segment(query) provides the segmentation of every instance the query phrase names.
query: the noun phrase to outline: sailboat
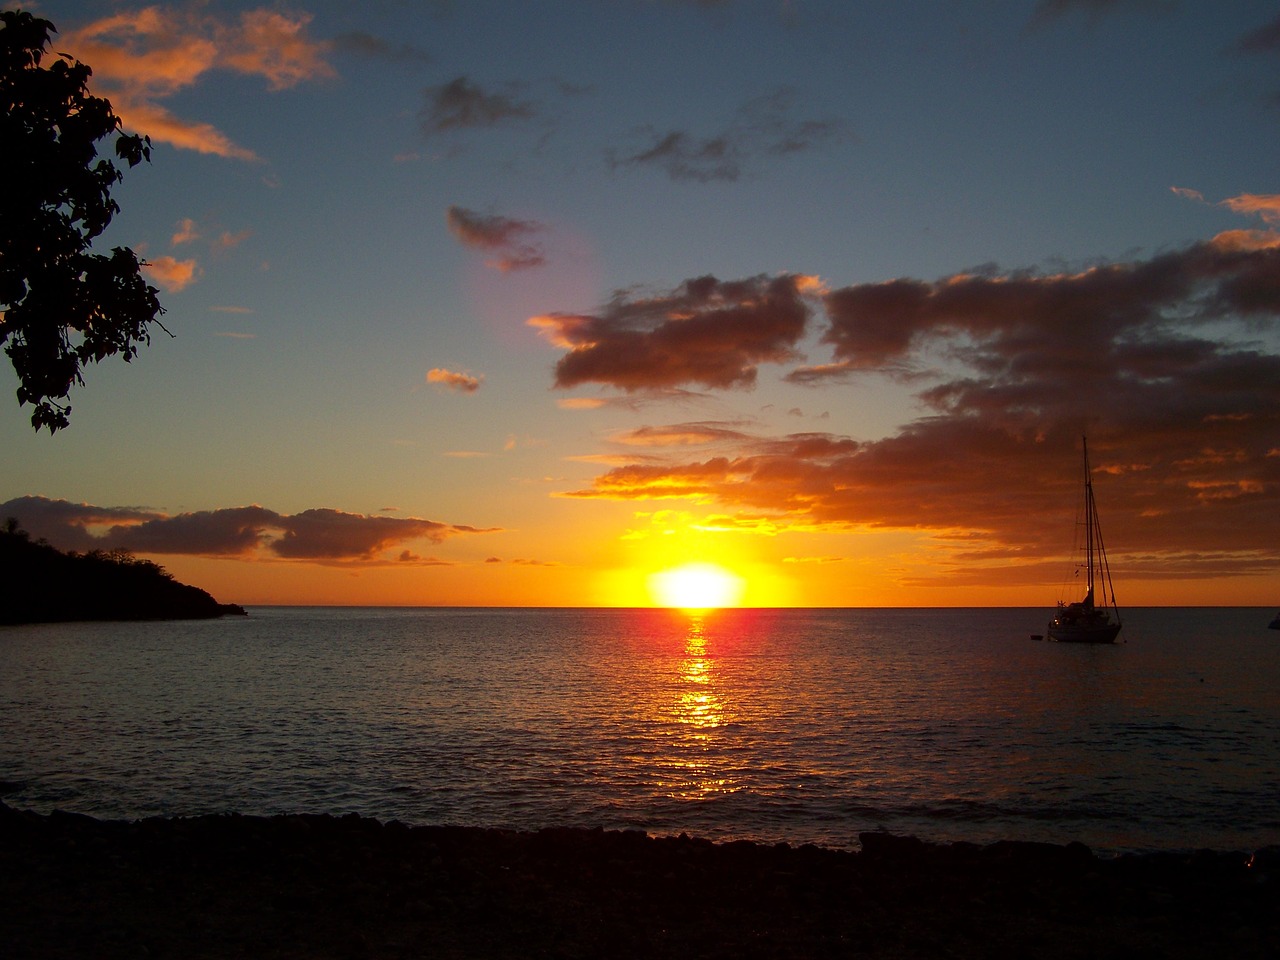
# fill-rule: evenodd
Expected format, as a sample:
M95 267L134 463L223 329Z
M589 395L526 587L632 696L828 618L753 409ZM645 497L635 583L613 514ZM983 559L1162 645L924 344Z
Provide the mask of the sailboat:
M1122 625L1115 604L1115 596L1101 532L1091 479L1086 437L1082 438L1084 470L1084 523L1086 593L1081 601L1069 603L1059 601L1058 608L1047 628L1048 638L1055 641L1081 643L1114 643Z

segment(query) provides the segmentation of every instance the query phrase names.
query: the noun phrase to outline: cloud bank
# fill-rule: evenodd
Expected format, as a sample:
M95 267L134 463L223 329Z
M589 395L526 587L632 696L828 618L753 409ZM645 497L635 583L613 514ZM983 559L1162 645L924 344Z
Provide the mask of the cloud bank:
M829 362L792 368L784 377L802 385L887 375L917 386L917 398L930 412L893 436L869 441L827 433L756 436L739 423L654 425L616 439L609 469L567 497L629 500L686 499L713 510L736 529L783 530L907 529L930 533L954 555L953 577L984 564L1033 564L1061 554L1061 528L1037 518L1058 517L1074 502L1080 434L1088 432L1113 542L1124 546L1127 569L1161 577L1202 576L1207 569L1257 576L1280 568L1273 518L1280 510L1280 233L1235 230L1182 250L1060 274L988 271L927 281L900 279L807 293L794 275L723 282L708 278L690 281L668 294L638 301L619 296L596 316L548 315L530 320L566 352L555 367L556 387L595 383L626 392L693 385L723 389L754 383L762 362L794 361L794 347L808 328L830 352ZM1260 216L1272 207L1265 198L1236 205Z
M0 516L16 518L28 533L63 550L123 549L150 555L187 555L246 560L287 560L339 565L403 562L407 544L421 539L437 544L458 535L496 532L495 528L485 529L422 519L355 514L329 508L313 508L289 516L256 505L170 515L150 509L130 507L104 507L28 495L0 504Z

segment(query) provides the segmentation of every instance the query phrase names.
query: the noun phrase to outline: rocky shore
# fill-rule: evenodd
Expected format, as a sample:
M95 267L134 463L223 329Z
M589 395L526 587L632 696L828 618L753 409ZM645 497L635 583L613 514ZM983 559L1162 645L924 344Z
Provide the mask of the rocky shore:
M44 816L0 806L0 953L10 960L65 958L742 958L868 957L873 958L1263 958L1280 956L1280 852L1168 854L1099 858L1084 847L1018 843L932 845L886 834L861 834L859 852L651 837L635 832L546 830L535 833L451 827L413 827L352 816L220 816L116 822L57 812Z

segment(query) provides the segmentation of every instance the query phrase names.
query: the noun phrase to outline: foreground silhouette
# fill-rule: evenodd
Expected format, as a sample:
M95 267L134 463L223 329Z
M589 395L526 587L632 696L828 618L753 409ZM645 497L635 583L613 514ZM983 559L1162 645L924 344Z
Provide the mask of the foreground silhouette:
M35 542L11 519L0 532L0 624L97 620L209 619L231 614L244 615L244 608L234 604L220 604L204 590L178 582L160 566L122 551L94 551L84 554L64 553L43 542Z
M108 256L91 250L120 208L109 192L124 178L115 161L98 155L98 143L113 144L115 156L131 168L150 159L150 139L121 133L122 123L108 100L89 94L90 67L64 54L49 54L53 23L20 10L0 11L0 215L0 341L18 377L17 402L32 405L31 426L51 432L68 426L72 406L66 401L73 387L82 383L81 368L116 355L129 362L148 341L151 324L163 329L158 291L142 277L142 262L130 247L115 247Z
M1209 852L1099 858L1083 846L1022 843L932 845L886 834L861 834L861 852L646 836L642 833L559 829L534 832L385 823L357 816L213 816L121 822L56 812L46 817L0 805L0 938L8 958L252 957L261 960L528 958L668 958L672 960L847 957L916 960L927 958L1130 958L1263 960L1280 952L1280 849L1237 854Z

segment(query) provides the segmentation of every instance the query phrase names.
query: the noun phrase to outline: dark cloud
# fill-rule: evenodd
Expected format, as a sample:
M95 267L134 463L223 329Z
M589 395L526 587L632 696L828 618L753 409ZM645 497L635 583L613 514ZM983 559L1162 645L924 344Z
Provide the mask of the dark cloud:
M619 155L613 151L607 152L607 160L611 169L638 166L657 166L664 170L671 179L704 182L716 180L733 181L740 176L744 147L723 135L702 139L698 139L683 131L657 132L650 129L646 132L651 145L629 154Z
M339 51L367 58L402 63L431 63L431 57L426 52L407 44L396 44L375 35L362 31L351 31L340 34L333 39L333 46Z
M814 149L849 136L845 121L832 118L822 119L793 119L791 115L798 96L795 90L785 88L750 101L741 109L736 129L740 131L742 142L757 143L768 154L782 155Z
M1280 514L1280 357L1275 348L1280 321L1280 235L1245 230L1141 261L1101 265L1069 274L985 271L930 281L903 280L846 287L824 295L833 363L805 370L811 380L882 373L914 377L929 414L886 438L868 441L827 433L755 436L737 424L651 425L618 438L623 453L642 445L643 456L614 457L589 487L564 496L628 500L683 499L719 510L725 525L774 530L908 529L921 531L945 549L938 577L949 582L991 582L992 570L1010 571L1024 582L1058 578L1078 480L1079 437L1087 432L1114 560L1132 579L1274 574L1280 565L1273 518ZM597 335L586 318L578 341L625 355L613 324Z
M437 543L455 535L495 531L420 519L356 514L326 508L312 509L288 516L256 505L170 515L158 511L133 508L105 508L40 497L22 497L0 505L0 515L17 518L24 530L62 550L125 549L144 554L247 558L274 558L332 563L376 562L383 554L401 548L408 542L424 539ZM402 548L399 561L417 557Z
M1092 20L1097 20L1109 14L1130 10L1147 13L1167 13L1177 8L1173 0L1039 0L1032 13L1030 23L1032 27L1042 26L1077 12L1082 13Z
M1233 52L1254 55L1260 54L1274 57L1280 53L1280 16L1277 17L1247 34L1235 45ZM1264 97L1269 106L1280 106L1280 93L1274 90Z
M807 278L791 275L722 282L711 276L688 280L673 292L647 299L635 299L620 293L597 315L553 314L530 319L554 343L569 351L556 365L555 386L565 388L587 383L600 383L630 392L667 389L692 384L713 388L750 387L755 381L759 363L791 361L810 314Z
M279 556L292 559L343 560L353 559L370 560L383 551L409 540L424 538L439 543L459 529L442 523L412 518L399 518L353 514L326 508L305 510L286 519L282 534L272 545L272 550Z
M683 130L660 131L648 126L639 132L647 145L628 151L608 150L605 157L611 169L653 166L665 171L671 179L702 182L738 180L747 164L760 155L784 155L812 149L844 137L847 131L842 121L831 119L794 119L792 115L796 97L795 91L784 89L748 102L741 108L727 129L708 136L699 136Z
M116 507L108 508L36 496L24 496L9 500L0 506L0 517L16 519L27 532L37 539L43 538L63 550L87 551L103 545L94 532L123 524L141 523L161 516L156 511L135 507Z
M213 511L203 511L170 516L156 515L139 524L114 526L105 536L111 545L140 553L171 553L210 556L248 556L265 541L268 531L281 528L286 519L257 505Z
M1236 46L1237 51L1247 53L1280 53L1280 15L1277 15L1274 19L1252 31L1242 38Z
M531 268L545 265L546 258L540 245L527 239L544 231L544 225L535 221L515 219L497 215L485 215L456 206L450 206L446 212L446 222L449 229L464 245L495 254L494 258L485 262L504 272Z
M510 83L503 92L487 91L467 80L466 76L460 76L446 84L429 87L424 91L425 103L419 115L422 130L428 135L462 129L494 127L507 122L528 120L535 115L535 105L530 101L519 99L524 85Z
M984 276L958 275L934 282L907 280L852 286L829 292L824 301L831 324L823 339L832 346L835 362L822 369L831 374L862 370L896 372L916 370L925 359L942 355L971 369L977 376L950 381L924 395L937 408L952 412L991 407L1054 419L1077 415L1094 404L1099 390L1137 392L1159 381L1144 374L1140 361L1155 355L1203 358L1204 346L1189 332L1207 323L1273 324L1280 313L1280 238L1264 233L1224 234L1213 241L1143 261L1094 267L1074 274ZM1237 352L1220 346L1211 350L1222 363ZM813 368L797 372L799 379L813 379L817 372Z

